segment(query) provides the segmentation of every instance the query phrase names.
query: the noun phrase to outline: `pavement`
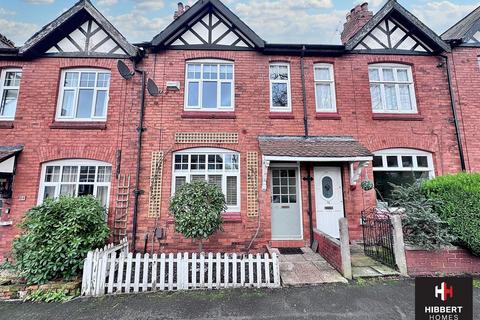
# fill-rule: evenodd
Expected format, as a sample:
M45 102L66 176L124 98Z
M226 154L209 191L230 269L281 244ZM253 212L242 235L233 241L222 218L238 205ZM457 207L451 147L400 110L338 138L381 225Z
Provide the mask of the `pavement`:
M414 319L414 281L410 279L396 280L370 279L346 284L340 283L306 287L294 287L271 290L255 290L251 289L212 291L199 291L111 296L100 298L81 298L64 304L26 303L16 303L0 302L0 320L18 320L29 319L41 320L90 319L115 320L158 319L268 319L324 319L332 320L343 319L364 320L375 319L388 320L392 319L407 320ZM480 315L480 289L474 289L474 319Z
M351 245L350 248L351 255L352 273L354 279L359 278L377 277L381 277L398 276L399 272L371 258L366 256L364 252L363 246L356 244L358 245Z
M309 248L302 248L303 254L279 254L280 270L281 278L283 286L293 286L312 285L326 283L331 283L340 282L347 283L347 280L335 269L320 255L314 252Z

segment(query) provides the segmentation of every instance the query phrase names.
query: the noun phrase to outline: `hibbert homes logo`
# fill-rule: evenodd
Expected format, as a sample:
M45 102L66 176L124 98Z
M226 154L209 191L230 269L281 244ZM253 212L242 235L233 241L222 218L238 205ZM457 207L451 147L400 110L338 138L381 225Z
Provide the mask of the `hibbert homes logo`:
M416 278L415 299L416 320L473 320L473 282L472 278Z

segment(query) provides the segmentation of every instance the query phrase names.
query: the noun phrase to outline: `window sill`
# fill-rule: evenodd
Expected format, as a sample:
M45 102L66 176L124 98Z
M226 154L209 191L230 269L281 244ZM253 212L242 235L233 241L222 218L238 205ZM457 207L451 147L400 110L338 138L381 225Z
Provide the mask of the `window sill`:
M12 121L0 121L0 129L13 129L14 127L14 122Z
M285 119L283 120L293 119L295 118L292 112L270 112L269 117L271 119Z
M59 121L52 123L50 126L51 129L57 129L78 130L106 130L107 128L106 123L104 122L64 122Z
M242 222L241 215L241 213L239 212L227 212L222 215L224 222L229 223L237 223ZM174 224L175 222L174 218L170 216L169 216L167 220L167 224Z
M402 114L388 113L382 114L378 113L380 114L373 114L372 119L375 120L381 120L402 121L420 121L425 120L423 116L419 114Z
M341 117L339 113L331 112L332 113L326 112L317 112L316 115L316 119L319 120L341 120Z
M235 112L226 112L222 111L212 112L190 111L186 111L182 113L181 117L185 119L236 119L236 117Z

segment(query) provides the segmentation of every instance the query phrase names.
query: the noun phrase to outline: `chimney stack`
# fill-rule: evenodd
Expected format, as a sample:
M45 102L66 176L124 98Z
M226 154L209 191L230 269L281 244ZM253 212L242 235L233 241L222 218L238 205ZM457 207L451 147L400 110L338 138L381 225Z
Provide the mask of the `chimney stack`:
M174 20L181 16L184 13L191 7L187 5L185 7L182 2L179 2L177 11L175 11L174 16Z
M342 43L344 44L359 30L373 17L373 12L368 10L368 2L365 2L354 7L346 16L346 22L344 25L344 30L342 31L341 38Z

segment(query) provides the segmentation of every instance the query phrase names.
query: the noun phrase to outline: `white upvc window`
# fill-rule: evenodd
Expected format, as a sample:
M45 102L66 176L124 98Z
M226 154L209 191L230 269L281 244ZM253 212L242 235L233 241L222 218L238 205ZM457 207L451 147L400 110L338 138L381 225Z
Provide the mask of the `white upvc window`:
M220 60L197 60L195 61L187 62L186 67L185 105L185 110L200 111L234 111L234 65L232 62Z
M270 97L270 111L275 112L292 112L291 99L290 72L290 65L287 63L271 63L269 67Z
M375 186L377 191L377 198L379 202L389 202L393 189L392 185L398 185L411 184L416 181L434 178L435 174L432 154L428 152L412 149L398 149L388 149L375 152L373 159L373 169Z
M240 158L239 153L223 149L207 148L195 148L174 153L173 158L173 166L172 195L184 184L199 181L205 181L220 188L225 196L228 209L229 212L240 212Z
M110 71L101 69L67 69L62 71L56 119L63 121L105 121L107 117L107 111L109 98L110 76Z
M103 206L107 209L109 202L110 188L111 184L112 168L110 164L99 161L80 159L74 160L66 160L54 161L43 164L40 188L38 198L38 204L41 204L45 199L50 198L55 199L61 196L69 196L74 197L92 195L99 199Z
M336 112L336 98L334 76L334 69L332 64L320 63L322 64L315 64L314 67L315 96L316 100L316 112Z
M395 64L375 64L369 66L369 75L372 107L373 113L417 113L417 109L414 86L411 67L407 65Z
M14 120L15 116L17 103L19 92L22 73L21 69L5 69L1 71L0 80L0 120Z

